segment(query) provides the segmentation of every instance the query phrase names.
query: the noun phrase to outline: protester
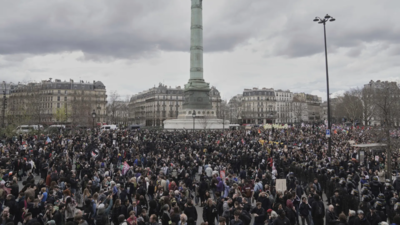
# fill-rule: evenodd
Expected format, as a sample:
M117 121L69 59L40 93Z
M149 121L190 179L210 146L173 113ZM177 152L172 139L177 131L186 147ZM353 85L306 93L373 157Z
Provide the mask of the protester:
M44 224L66 224L70 222L78 224L100 225L105 224L168 225L173 224L193 225L204 221L211 225L216 223L230 225L249 225L254 218L254 225L269 224L325 224L376 224L387 218L396 224L400 214L400 200L397 195L400 188L400 177L393 182L385 180L384 165L390 162L393 168L399 168L398 155L393 152L391 161L381 152L365 152L364 159L359 161L358 149L352 146L349 141L357 143L369 143L378 141L374 128L347 128L333 125L332 140L332 157L328 157L327 140L325 136L325 125L304 126L290 126L284 129L267 129L256 127L250 130L202 131L115 130L102 132L82 130L66 132L62 134L23 134L5 138L0 148L1 162L0 200L3 204L0 225L11 221L29 224L37 222ZM398 140L398 131L393 131L393 141ZM277 183L286 185L286 189L277 189ZM198 215L201 206L203 211L202 216ZM19 180L23 183L20 187Z

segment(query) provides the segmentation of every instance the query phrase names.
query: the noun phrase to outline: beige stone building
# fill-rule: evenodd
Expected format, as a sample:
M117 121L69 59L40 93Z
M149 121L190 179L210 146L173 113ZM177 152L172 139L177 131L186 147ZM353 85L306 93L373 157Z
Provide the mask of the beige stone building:
M293 105L294 117L296 118L296 122L301 122L316 123L323 122L323 117L321 107L322 101L321 97L316 96L318 95L314 95L303 93L295 93L293 96L293 100L294 104Z
M129 103L129 119L132 123L144 126L161 127L163 126L163 121L170 119L176 119L183 103L183 90L180 86L174 87L169 87L163 84L158 84L160 86L151 88L132 96ZM215 87L211 87L209 96L217 115L221 114L221 99L220 92Z
M74 127L77 126L90 127L94 124L101 124L105 122L106 116L106 106L107 100L106 89L104 85L101 81L86 82L82 81L78 82L71 81L62 81L56 78L53 82L51 79L42 81L38 83L18 84L10 93L8 104L8 113L7 117L9 122L16 125L25 124L41 124L45 125L58 124L66 124ZM96 112L96 116L93 121L92 112Z
M275 90L276 108L277 115L276 118L276 123L291 123L295 122L294 119L293 111L292 107L293 97L293 93L288 90L282 90L278 89L280 90Z
M243 95L241 101L241 122L247 124L256 124L275 123L277 118L276 103L276 98L274 89L270 88L271 89L265 88L260 89L256 88L251 89L244 89Z

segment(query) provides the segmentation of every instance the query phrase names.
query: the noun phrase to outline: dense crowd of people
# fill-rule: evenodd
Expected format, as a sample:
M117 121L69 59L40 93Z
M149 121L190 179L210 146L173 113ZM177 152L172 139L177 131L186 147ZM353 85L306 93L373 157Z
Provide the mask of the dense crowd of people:
M205 130L189 131L138 130L134 131L122 130L99 132L84 131L64 132L60 134L24 134L6 137L1 146L0 216L0 225L11 224L42 224L73 225L77 224L100 225L193 225L198 224L219 225L301 225L366 225L391 224L400 225L400 178L391 181L385 172L385 165L390 163L395 171L398 167L397 154L392 154L392 159L387 159L384 151L366 151L364 156L360 157L359 149L352 147L353 143L369 143L377 141L377 135L371 128L337 128L332 135L331 154L329 158L325 127L321 126L290 126L286 129L265 129L258 127L252 129L216 131Z

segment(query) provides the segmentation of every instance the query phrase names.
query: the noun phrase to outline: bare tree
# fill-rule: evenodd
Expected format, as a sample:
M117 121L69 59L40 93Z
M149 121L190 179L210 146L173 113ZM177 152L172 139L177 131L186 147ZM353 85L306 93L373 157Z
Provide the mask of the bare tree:
M379 132L383 138L377 141L383 141L387 145L386 149L387 159L388 159L387 166L387 176L391 178L392 170L392 155L393 151L397 151L398 155L398 149L394 148L399 140L394 138L391 134L391 131L394 130L394 126L397 125L400 120L399 115L400 107L399 103L400 99L400 91L398 86L393 82L382 82L380 86L369 90L372 94L368 96L373 103L375 107L376 119L379 119L382 127Z
M120 96L117 91L111 91L109 97L108 105L107 106L107 113L109 116L109 120L111 124L117 123L116 122L116 115L118 108L117 100L118 101L120 97Z
M373 99L368 96L372 96L373 93L371 89L370 88L366 88L364 87L361 91L361 96L363 107L363 115L364 125L369 125L373 117L375 116L376 112L376 106L374 103Z
M361 90L359 89L352 89L346 92L345 92L343 96L338 97L336 106L335 111L335 116L338 118L346 118L355 124L356 120L360 121L360 123L363 119L363 105L361 97Z

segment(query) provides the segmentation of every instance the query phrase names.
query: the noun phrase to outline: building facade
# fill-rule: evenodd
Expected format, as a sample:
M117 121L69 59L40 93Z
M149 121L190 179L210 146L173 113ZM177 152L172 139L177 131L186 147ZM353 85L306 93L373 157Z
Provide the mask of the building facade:
M305 122L308 123L313 123L322 122L321 98L317 96L303 93L293 93L288 90L275 90L271 88L254 88L252 89L245 89L243 94L237 95L230 99L229 104L229 114L231 123L248 124L259 124L274 123L289 124Z
M322 99L316 95L314 95L303 93L295 93L294 96L294 102L300 106L294 109L295 113L293 114L298 115L300 115L300 121L298 121L299 116L294 116L297 118L295 122L299 122L318 123L323 122L322 110L321 109Z
M378 126L382 125L389 124L389 126L400 126L400 90L399 86L397 82L381 81L380 80L374 81L371 80L369 83L364 85L362 96L363 110L364 124L367 125Z
M174 87L176 88L169 87L163 84L158 84L160 85L139 93L130 98L129 107L129 119L132 123L139 124L143 126L162 127L163 125L163 121L171 119L176 119L184 101L184 90L180 86ZM211 87L209 94L209 97L213 107L217 115L221 114L221 99L220 92L215 87Z
M229 121L233 124L241 124L242 118L241 112L242 108L242 100L243 96L242 94L238 94L229 100L228 104L229 110Z
M264 88L261 89L255 88L251 89L244 89L241 102L241 117L242 123L249 124L256 124L275 123L277 118L276 103L276 98L275 94L274 89L270 89Z
M74 127L77 126L90 127L94 124L100 124L105 122L106 118L106 106L107 100L106 89L103 83L99 81L94 81L91 83L82 81L78 82L71 81L62 81L56 78L53 82L51 79L38 83L18 84L10 93L8 104L8 113L7 117L9 122L16 125L25 124L42 124L46 125L57 124L69 124ZM97 113L95 117L92 116L93 112Z
M8 111L8 102L11 91L17 86L12 83L8 83L4 81L0 85L0 109L1 107L0 114L0 127L4 128L5 127L8 125L7 117Z
M293 97L293 93L288 90L283 91L283 90L278 89L280 90L275 90L276 100L276 110L277 114L276 119L276 123L293 123L294 121L293 111L292 107Z

